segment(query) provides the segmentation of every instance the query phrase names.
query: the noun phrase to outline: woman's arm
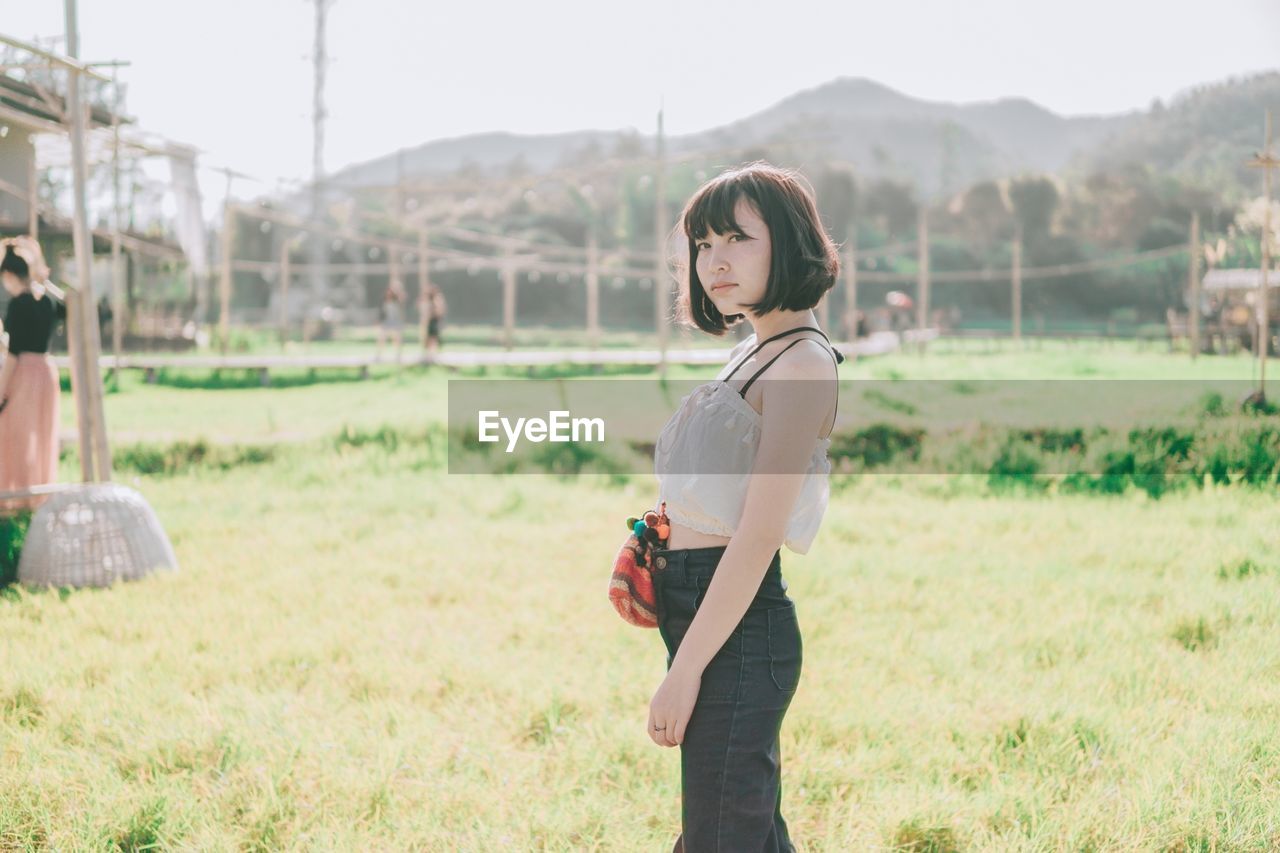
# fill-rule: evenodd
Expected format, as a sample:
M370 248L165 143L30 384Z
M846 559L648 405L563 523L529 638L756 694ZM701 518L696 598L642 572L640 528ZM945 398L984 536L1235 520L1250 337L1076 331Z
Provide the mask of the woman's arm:
M8 387L10 379L16 369L17 363L17 357L5 350L3 357L3 362L0 366L0 401L4 401L7 396Z

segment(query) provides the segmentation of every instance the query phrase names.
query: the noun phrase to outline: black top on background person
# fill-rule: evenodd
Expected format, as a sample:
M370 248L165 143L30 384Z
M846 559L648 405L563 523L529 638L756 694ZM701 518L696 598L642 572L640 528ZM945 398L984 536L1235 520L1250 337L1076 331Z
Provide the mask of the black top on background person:
M4 328L9 335L9 353L15 355L24 352L48 353L56 321L66 317L66 307L47 294L38 300L31 292L24 292L11 299L5 313Z

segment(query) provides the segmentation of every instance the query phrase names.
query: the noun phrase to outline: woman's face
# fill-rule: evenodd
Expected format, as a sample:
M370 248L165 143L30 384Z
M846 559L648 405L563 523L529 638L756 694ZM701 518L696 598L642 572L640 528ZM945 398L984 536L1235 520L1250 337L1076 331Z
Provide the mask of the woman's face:
M741 306L761 301L764 297L771 267L772 247L768 228L750 201L740 197L735 206L734 217L741 231L721 235L711 230L697 244L696 272L702 286L718 311L725 315L751 313Z
M0 280L2 280L5 291L11 296L16 296L22 293L26 289L21 280L16 276L9 272L0 273Z

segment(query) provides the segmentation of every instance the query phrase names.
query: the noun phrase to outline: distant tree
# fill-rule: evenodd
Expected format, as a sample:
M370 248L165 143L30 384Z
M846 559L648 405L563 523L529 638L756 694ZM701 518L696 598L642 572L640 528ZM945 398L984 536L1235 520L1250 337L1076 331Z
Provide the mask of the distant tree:
M889 237L909 239L914 236L916 224L917 206L912 189L909 185L886 179L874 181L868 189L861 209L869 219L873 219Z
M1008 194L1014 216L1022 228L1024 240L1035 240L1050 234L1054 217L1059 205L1060 199L1057 188L1053 181L1046 177L1025 177L1013 180L1009 185Z
M964 193L961 199L958 224L964 236L984 246L990 246L997 242L1008 238L1011 232L1012 218L1009 202L998 183L989 180L977 183Z
M858 202L858 185L851 169L832 166L823 169L814 176L814 187L823 221L832 239L842 244L848 237L855 220Z
M620 134L614 146L613 156L618 159L636 159L647 156L649 152L644 141L638 132L632 131Z

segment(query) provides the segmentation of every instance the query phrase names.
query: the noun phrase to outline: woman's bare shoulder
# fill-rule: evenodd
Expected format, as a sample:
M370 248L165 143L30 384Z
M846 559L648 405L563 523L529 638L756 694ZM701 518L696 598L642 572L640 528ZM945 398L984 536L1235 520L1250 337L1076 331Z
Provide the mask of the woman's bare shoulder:
M830 351L821 341L805 338L803 341L787 350L785 354L774 363L769 372L773 379L829 379L833 377L835 362Z

